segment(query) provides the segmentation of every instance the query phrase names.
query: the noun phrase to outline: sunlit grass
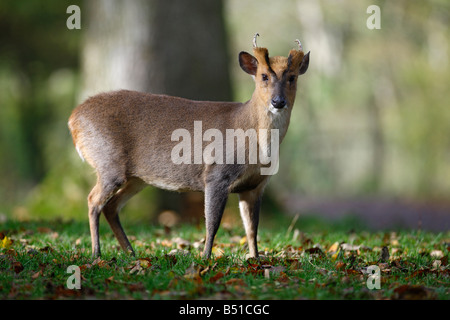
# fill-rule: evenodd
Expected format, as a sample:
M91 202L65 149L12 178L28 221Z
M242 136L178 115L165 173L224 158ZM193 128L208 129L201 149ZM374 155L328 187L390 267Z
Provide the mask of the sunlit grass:
M328 231L325 225L323 232L307 230L286 233L286 228L276 230L262 228L259 238L260 259L246 259L247 248L242 227L224 228L217 235L212 259L206 261L201 258L200 253L203 245L204 229L187 225L171 228L130 224L125 227L136 252L136 258L122 252L107 225L101 227L102 258L96 259L91 257L87 222L66 222L54 221L25 222L9 221L1 226L2 237L8 237L13 240L11 245L0 250L0 296L5 299L85 299L94 297L104 299L328 299L393 299L400 298L449 299L449 278L448 253L450 234L412 231L386 232L361 231L357 232ZM381 287L378 291L366 288L369 275L363 272L370 264L380 267ZM66 283L69 276L66 269L70 264L81 268L81 290L69 290ZM391 256L385 261L380 260L382 247L387 247Z

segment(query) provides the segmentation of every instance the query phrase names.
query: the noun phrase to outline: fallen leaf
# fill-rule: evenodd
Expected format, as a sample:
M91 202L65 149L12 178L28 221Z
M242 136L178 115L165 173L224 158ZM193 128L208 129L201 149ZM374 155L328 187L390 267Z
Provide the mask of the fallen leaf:
M144 284L140 283L131 283L126 285L129 291L134 292L139 291L143 291L145 288Z
M11 246L13 242L12 241L9 237L5 236L4 236L0 243L0 248L2 248L9 249Z
M189 241L179 237L177 237L172 239L172 242L176 244L178 249L183 249L188 248L192 245L191 244Z
M49 233L53 232L53 230L47 227L38 227L37 230L39 233Z
M17 256L18 255L16 251L15 252L14 248L11 248L9 249L5 252L7 255L13 256Z
M186 270L184 276L185 278L192 279L200 276L201 267L199 267L194 261Z
M148 268L152 266L151 259L149 258L139 258L136 260L138 260L141 266L141 267L146 268Z
M105 283L109 284L110 283L114 281L114 276L111 276L105 279Z
M59 236L58 232L52 232L50 235L50 237L51 239L56 240Z
M113 263L116 261L115 258L114 258L109 261L103 260L99 257L92 262L93 263L88 263L80 266L80 270L83 271L87 269L89 269L95 266L102 268L104 267L109 268L109 263Z
M228 280L224 283L227 285L244 286L245 284L244 280L239 278L233 278Z
M394 289L394 294L393 298L395 299L404 300L421 300L433 298L434 294L431 290L425 287L418 285L403 285Z
M333 243L327 251L327 253L333 254L338 251L340 246L339 247L339 242L334 242L336 243Z
M306 249L305 252L310 254L314 254L323 255L323 251L320 248L316 247L311 247L313 248Z
M39 272L34 273L31 277L32 279L36 279L40 276L42 275L42 270L37 271Z
M136 260L135 264L132 266L131 267L129 274L134 274L141 275L145 273L145 270L141 265L139 260Z
M344 272L348 275L356 275L360 274L360 272L354 269L348 268L350 269L344 269Z
M432 270L440 270L440 267L442 263L441 264L441 260L434 260L432 264L433 267Z
M202 284L203 282L203 278L202 280L201 274L204 269L203 266L199 265L197 265L194 261L186 270L184 276L184 278L192 281L198 285Z
M214 253L215 258L219 258L223 256L224 254L224 250L221 249L217 247L213 247L212 250L213 255Z
M81 296L81 290L77 290L69 289L62 285L55 287L55 293L56 297L64 296L65 297L77 297Z
M183 249L175 249L171 250L168 254L168 256L177 256L175 255L189 256L190 254L191 253L187 250Z
M331 260L334 261L336 260L340 253L340 248L338 248L338 250L331 256Z
M422 277L429 273L429 270L427 269L421 269L413 272L410 276L405 278L405 280L408 280L420 277Z
M211 283L215 283L216 282L225 276L225 274L221 272L219 272L217 273L209 279L210 284Z
M205 242L205 238L200 239L202 240L196 241L193 243L193 247L196 249L199 249L203 247Z
M300 259L295 259L292 261L290 261L289 269L292 270L297 270L301 269L301 265L302 266L300 261L298 260Z
M433 250L430 254L431 257L438 259L442 258L444 255L442 251L440 250Z
M360 249L361 245L353 245L345 243L343 243L342 245L341 243L341 248L346 251L356 251Z
M379 267L381 271L388 272L390 272L390 268L389 270L390 264L388 263L378 263L378 267Z
M13 265L13 269L16 274L17 274L23 271L24 269L23 265L18 261L14 261L12 267Z

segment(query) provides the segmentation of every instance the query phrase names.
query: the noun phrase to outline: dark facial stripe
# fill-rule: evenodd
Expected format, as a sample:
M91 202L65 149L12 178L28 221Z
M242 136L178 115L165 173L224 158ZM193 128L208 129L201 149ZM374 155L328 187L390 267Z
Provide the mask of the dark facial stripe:
M288 58L287 68L285 72L290 69L292 62L292 55L289 55Z
M267 52L265 55L265 61L270 73L276 77L276 75L272 68L271 68L268 54Z

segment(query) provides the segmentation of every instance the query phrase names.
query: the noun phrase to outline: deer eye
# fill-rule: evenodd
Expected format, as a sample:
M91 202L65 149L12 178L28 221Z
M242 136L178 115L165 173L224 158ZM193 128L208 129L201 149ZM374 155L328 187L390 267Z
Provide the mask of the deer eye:
M295 81L295 76L293 75L289 77L288 80L291 84L292 83Z
M262 80L264 81L268 81L268 77L267 74L262 74Z

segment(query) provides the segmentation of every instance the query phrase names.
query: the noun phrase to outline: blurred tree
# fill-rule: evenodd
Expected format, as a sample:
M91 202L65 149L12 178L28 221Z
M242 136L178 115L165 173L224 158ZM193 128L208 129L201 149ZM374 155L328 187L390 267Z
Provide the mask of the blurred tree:
M66 11L69 1L50 0L43 2L30 1L26 2L0 1L0 172L0 211L16 203L23 203L26 194L44 178L54 161L47 153L49 144L47 138L51 136L54 125L58 120L61 101L57 104L48 97L47 81L56 69L78 68L78 53L79 33L69 33L65 25ZM73 0L71 4L79 4L79 0Z
M121 89L129 89L148 92L166 94L201 100L228 100L232 98L227 54L228 50L223 17L222 1L197 0L193 1L135 0L131 1L115 0L100 0L98 1L86 1L82 11L86 13L86 23L82 26L85 33L82 56L83 87L81 99L102 91ZM196 220L203 215L203 195L196 193L178 194L157 190L158 210L171 209L180 213L183 219Z

